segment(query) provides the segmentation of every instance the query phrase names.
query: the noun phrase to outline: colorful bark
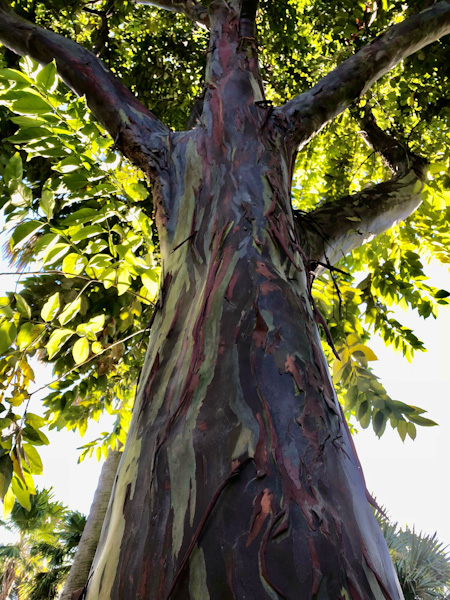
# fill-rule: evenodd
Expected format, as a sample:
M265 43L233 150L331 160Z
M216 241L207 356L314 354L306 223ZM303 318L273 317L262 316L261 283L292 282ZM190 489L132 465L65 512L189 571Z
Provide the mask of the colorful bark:
M153 324L148 355L142 376L129 436L87 593L87 599L217 599L310 598L395 599L402 598L384 540L368 503L361 473L331 384L311 306L308 266L298 242L290 205L290 186L295 148L286 147L282 133L268 117L269 106L264 105L253 41L240 38L238 18L218 8L211 16L212 39L205 102L200 124L192 132L171 134L171 157L165 178L158 187L157 218L163 261L162 304Z

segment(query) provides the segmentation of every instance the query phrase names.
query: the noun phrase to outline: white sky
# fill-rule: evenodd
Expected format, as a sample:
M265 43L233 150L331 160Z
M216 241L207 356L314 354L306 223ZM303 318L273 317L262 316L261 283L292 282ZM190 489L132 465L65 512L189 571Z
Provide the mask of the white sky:
M416 441L408 439L403 443L397 433L388 427L379 441L370 427L356 435L355 442L366 477L368 489L386 509L392 519L429 534L437 532L440 541L450 545L450 521L448 505L450 490L448 461L450 445L450 354L448 340L450 329L450 307L443 307L436 322L432 317L425 321L414 314L397 311L400 321L414 330L428 348L428 353L417 353L411 365L400 355L385 347L382 339L373 339L370 345L380 360L371 364L392 398L425 408L428 417L439 423L439 427L427 428L419 427ZM99 424L91 423L83 439L75 432L49 432L50 446L39 448L44 464L44 475L35 479L38 487L53 486L56 499L81 512L88 514L101 466L94 458L78 465L79 446L97 437L109 425L107 420ZM432 284L450 291L450 276L444 267L435 263L427 269ZM51 380L50 369L42 367L38 377L38 387ZM13 288L13 280L1 277L0 282L0 295ZM38 398L34 398L30 406L30 412L40 412ZM10 540L0 529L0 544Z

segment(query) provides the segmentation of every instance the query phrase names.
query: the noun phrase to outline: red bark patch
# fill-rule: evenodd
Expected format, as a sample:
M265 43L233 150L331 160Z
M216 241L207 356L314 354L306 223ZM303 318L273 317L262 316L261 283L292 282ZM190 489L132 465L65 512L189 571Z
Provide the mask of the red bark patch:
M271 280L276 279L276 276L270 271L265 263L261 261L257 261L256 273L257 272L258 273L267 279Z
M295 362L295 357L289 354L286 356L285 369L286 373L291 374L295 382L300 390L305 391L305 384L302 376L298 367Z
M268 327L264 319L256 307L257 312L256 317L256 321L254 330L252 338L256 348L265 348L266 344L267 338Z
M279 290L279 288L277 284L267 281L263 283L262 283L260 287L260 291L263 296L267 296L269 293L274 291Z
M267 488L257 496L255 500L254 509L251 521L250 530L246 543L247 548L259 534L264 523L271 510L273 497L273 493Z
M321 574L321 567L316 548L315 547L314 542L312 538L308 538L308 544L312 563L313 573L313 586L311 592L313 594L317 593L320 583L322 577Z
M228 285L225 295L227 299L232 299L234 288L238 279L238 274L236 271L232 276Z

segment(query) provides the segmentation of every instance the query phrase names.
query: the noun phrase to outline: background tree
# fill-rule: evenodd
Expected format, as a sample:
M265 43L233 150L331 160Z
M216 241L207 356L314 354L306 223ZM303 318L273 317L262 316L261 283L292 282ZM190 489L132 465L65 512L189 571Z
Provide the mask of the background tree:
M0 599L5 600L16 598L23 600L51 600L57 597L66 576L83 531L86 520L79 512L69 510L60 503L54 501L51 490L42 489L30 498L31 505L28 511L16 501L4 526L18 535L17 543L0 546L1 581L0 588Z
M448 600L450 592L450 560L446 549L437 539L436 534L432 535L418 534L413 530L400 528L397 523L393 523L384 517L379 518L383 533L387 542L405 599L412 600L419 598L423 600Z
M29 507L33 475L42 468L35 446L46 442L43 425L81 429L104 409L117 414L117 426L102 441L104 450L125 441L134 387L143 357L141 334L151 327L151 343L134 409L135 417L87 597L182 597L232 596L285 597L293 589L320 597L400 597L387 553L369 509L356 455L329 383L314 323L321 324L335 354L326 349L339 395L348 415L382 435L388 421L403 437L416 435L415 425L433 425L420 408L391 400L367 363L376 358L366 343L374 330L409 357L422 343L388 313L393 301L415 307L425 317L436 313L436 303L447 303L448 292L425 285L418 249L447 262L448 110L444 94L448 81L445 43L419 50L450 31L450 2L441 2L414 16L424 3L334 3L290 2L260 6L259 37L265 82L257 71L254 3L162 3L203 26L198 30L183 18L124 3L72 4L15 2L15 11L68 36L62 39L21 19L4 0L0 4L0 39L10 48L46 64L43 69L27 57L20 62L6 51L1 102L16 115L5 112L4 210L12 230L10 249L18 267L38 259L39 272L3 300L0 336L5 395L0 473L6 510L16 498ZM28 360L34 352L53 363L57 381L45 402L45 418L28 411L28 386L34 376ZM86 44L94 30L94 52L103 56L135 96L69 37ZM102 125L92 122L84 102L59 87L56 71L87 103ZM153 184L153 214L142 172ZM366 278L356 283L347 271L370 271ZM175 134L135 99L150 104ZM141 174L119 158L117 148L141 169ZM396 226L426 200L406 226ZM162 260L160 293L156 296L159 256ZM392 179L371 186L369 181L382 181L387 164ZM370 107L358 98L371 87ZM356 134L362 131L372 150L366 150ZM392 68L391 78L372 84ZM393 23L398 23L383 36L375 36ZM217 452L217 439L229 443ZM426 144L427 160L418 155ZM388 230L369 245L361 245Z

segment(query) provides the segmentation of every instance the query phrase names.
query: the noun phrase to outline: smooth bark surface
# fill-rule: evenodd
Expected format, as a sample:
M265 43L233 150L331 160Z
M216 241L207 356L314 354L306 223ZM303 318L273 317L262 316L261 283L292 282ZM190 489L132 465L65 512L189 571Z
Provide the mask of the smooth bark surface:
M132 0L137 4L144 4L183 14L192 20L209 29L209 17L207 9L200 3L193 0Z
M330 203L326 203L309 213L304 214L297 212L294 215L302 248L310 260L316 274L322 272L325 265L333 265L351 251L361 246L410 216L421 204L421 194L426 176L426 163L422 158L410 152L405 144L394 138L378 126L370 110L366 107L364 117L360 119L361 133L369 146L379 154L394 175L391 179ZM318 262L318 267L313 266Z
M88 580L89 573L98 544L104 520L121 456L121 452L117 451L110 451L103 466L88 518L72 564L71 569L64 585L65 586L59 600L71 600L73 593L84 588Z

